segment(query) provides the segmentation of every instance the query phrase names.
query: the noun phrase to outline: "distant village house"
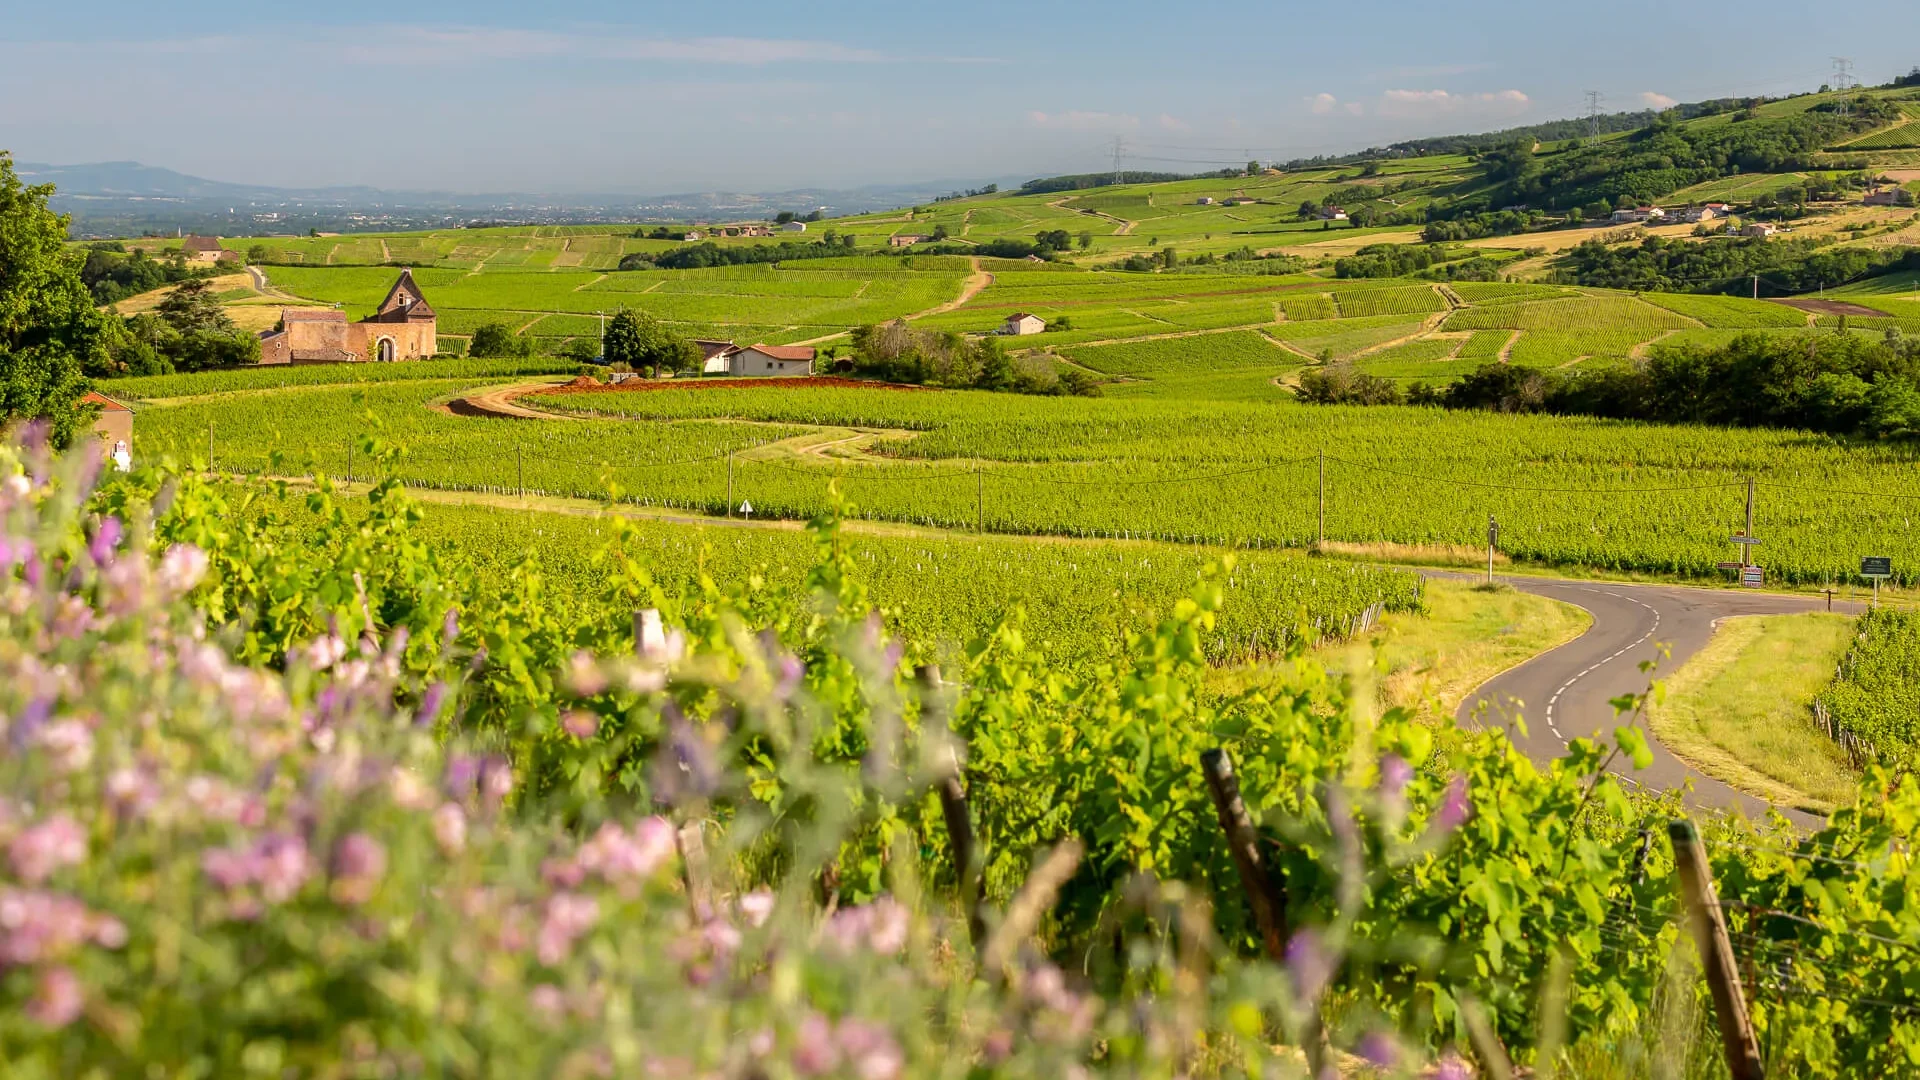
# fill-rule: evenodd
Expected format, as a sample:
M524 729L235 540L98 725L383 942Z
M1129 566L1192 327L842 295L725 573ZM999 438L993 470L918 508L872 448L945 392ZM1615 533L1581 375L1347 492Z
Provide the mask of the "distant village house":
M906 247L933 239L930 235L920 234L895 234L889 237L889 246L895 248Z
M1317 213L1318 219L1330 221L1344 221L1349 219L1349 215L1339 206L1324 206Z
M1889 188L1876 187L1867 193L1862 200L1862 204L1868 206L1911 206L1915 202L1913 195L1901 187L1896 186Z
M217 237L187 236L182 239L182 250L189 262L207 264L222 262L235 262L240 260L239 253L225 250Z
M1037 316L1027 313L1016 313L1009 316L1003 323L999 333L1008 336L1022 336L1043 333L1047 324Z
M1633 208L1625 208L1614 211L1609 218L1610 223L1617 225L1647 222L1657 220L1664 220L1667 211L1657 206L1640 206Z
M261 365L315 363L388 362L429 358L437 353L437 316L414 281L410 269L404 269L375 313L357 322L349 322L342 311L325 309L283 308L280 327L260 333Z
M740 347L729 341L705 339L694 339L693 344L700 349L703 355L703 374L712 375L729 375L729 361L732 356L740 351Z
M1776 234L1779 230L1774 224L1766 222L1754 222L1746 225L1739 230L1739 235L1746 237L1767 238Z
M792 221L784 224L780 227L783 231L791 233L803 233L807 231L807 223L799 221Z

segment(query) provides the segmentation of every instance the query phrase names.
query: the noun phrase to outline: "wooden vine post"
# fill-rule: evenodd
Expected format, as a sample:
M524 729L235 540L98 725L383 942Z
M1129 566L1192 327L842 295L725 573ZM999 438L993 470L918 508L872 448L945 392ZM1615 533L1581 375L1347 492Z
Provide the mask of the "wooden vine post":
M1680 888L1690 924L1705 966L1726 1061L1732 1080L1761 1080L1765 1073L1737 971L1737 964L1722 910L1715 891L1708 859L1696 826L1688 819L1676 819L1669 824L1669 834L1676 857Z
M1287 933L1284 895L1265 867L1258 846L1258 835L1241 795L1231 760L1225 750L1216 748L1202 752L1202 771L1262 940L1264 952L1275 962L1284 962Z
M956 755L951 762L952 767L935 785L950 840L960 900L966 917L969 939L976 950L983 948L986 940L981 904L980 867L967 797L962 783L960 763ZM944 702L940 695L941 680L939 666L930 664L921 666L916 672L921 694L923 732L945 727Z

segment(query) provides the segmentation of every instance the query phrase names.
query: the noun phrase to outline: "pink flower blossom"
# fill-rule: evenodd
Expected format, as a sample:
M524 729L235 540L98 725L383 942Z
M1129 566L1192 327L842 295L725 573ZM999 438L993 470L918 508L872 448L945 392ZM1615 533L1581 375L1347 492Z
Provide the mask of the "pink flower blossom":
M310 666L318 670L328 669L341 660L346 655L346 643L336 635L329 634L315 640L307 645L302 654Z
M98 566L105 567L112 562L124 531L120 520L114 516L106 516L95 528L88 544L88 554Z
M552 984L540 983L530 989L528 997L529 1004L548 1024L556 1024L564 1018L565 1008L565 999L561 990Z
M384 846L367 834L356 831L343 838L336 846L333 859L334 880L331 891L335 901L350 905L363 904L372 897L386 868L387 856Z
M574 942L597 922L599 911L597 901L590 897L568 892L559 892L549 898L545 907L543 920L537 936L536 951L540 962L549 966L555 966L565 959Z
M1295 998L1303 1004L1316 1001L1327 986L1333 975L1335 961L1327 952L1316 933L1310 930L1300 930L1293 935L1285 948L1285 964L1292 981Z
M92 731L83 721L76 719L65 719L48 724L39 730L35 741L48 752L50 762L59 771L71 773L84 769L91 763L94 743Z
M612 822L605 823L581 849L578 858L579 866L587 872L595 873L611 883L643 880L651 877L675 852L674 828L663 818L653 816L636 823L630 834Z
M158 584L163 591L171 596L182 596L195 588L204 577L209 567L208 555L198 547L189 543L176 543L169 548L162 558L157 577Z
M96 934L96 921L83 904L68 896L34 890L0 890L0 967L30 965L60 956L85 942Z
M835 1037L854 1075L862 1080L895 1080L905 1067L904 1055L892 1035L883 1027L854 1018L845 1018L836 1026Z
M262 837L246 849L209 849L201 854L201 871L223 889L232 892L250 885L257 886L262 897L269 903L283 903L297 893L313 872L313 862L304 841L297 834L273 833Z
M566 676L567 685L575 696L583 698L595 697L604 692L609 684L607 677L600 668L593 654L585 650L578 650L570 658Z
M85 860L88 850L88 841L85 831L69 816L63 813L27 828L14 837L9 847L9 859L15 875L25 883L37 885L62 868L77 865Z
M834 1039L832 1027L824 1017L816 1013L809 1013L798 1026L791 1058L794 1071L801 1076L823 1076L833 1071L839 1063L840 1049Z
M436 841L444 853L451 855L463 850L466 842L467 826L465 814L459 805L449 802L436 809L433 816L433 828Z
M79 1017L84 1007L84 993L79 980L72 970L64 966L49 966L39 971L33 995L24 1008L25 1014L36 1023L48 1028L63 1028Z
M590 739L598 732L599 718L594 713L578 710L569 710L562 717L561 726L568 734L579 740Z
M904 907L889 897L883 897L869 904L845 908L836 912L825 928L825 940L836 946L843 952L851 952L857 947L863 946L879 955L896 955L905 947L910 928L910 915Z
M1433 1080L1473 1080L1474 1072L1471 1066L1455 1053L1450 1051L1445 1054L1432 1075Z
M738 899L737 906L742 919L749 927L758 928L764 926L774 911L776 899L772 892L762 889L747 893Z

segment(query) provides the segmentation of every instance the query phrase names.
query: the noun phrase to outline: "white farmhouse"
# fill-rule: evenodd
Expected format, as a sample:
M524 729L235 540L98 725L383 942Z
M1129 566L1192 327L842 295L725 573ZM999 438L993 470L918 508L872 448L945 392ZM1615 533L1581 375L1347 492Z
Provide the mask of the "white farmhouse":
M999 333L1006 336L1022 336L1043 333L1047 324L1037 316L1027 313L1014 313L1007 318L1000 328Z
M778 346L755 344L731 354L727 359L727 374L739 377L806 376L812 374L816 349L803 346Z

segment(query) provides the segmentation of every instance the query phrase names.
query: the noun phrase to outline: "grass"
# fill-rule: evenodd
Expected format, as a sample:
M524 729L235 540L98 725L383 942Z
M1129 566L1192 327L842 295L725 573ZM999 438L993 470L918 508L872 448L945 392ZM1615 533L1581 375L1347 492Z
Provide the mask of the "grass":
M1715 637L1667 681L1664 695L1649 716L1653 732L1677 756L1695 768L1749 793L1810 811L1827 811L1852 796L1857 780L1837 746L1814 728L1810 702L1828 683L1852 638L1853 619L1843 615L1806 614L1733 617L1723 620Z
M1433 722L1448 722L1465 696L1497 674L1583 634L1591 622L1591 616L1575 606L1501 586L1491 588L1451 579L1430 579L1426 585L1426 613L1388 613L1364 639L1318 649L1315 656L1334 671L1374 685L1378 703L1384 707L1407 707ZM1221 672L1215 682L1224 688L1243 688L1279 674L1274 665L1258 664Z

